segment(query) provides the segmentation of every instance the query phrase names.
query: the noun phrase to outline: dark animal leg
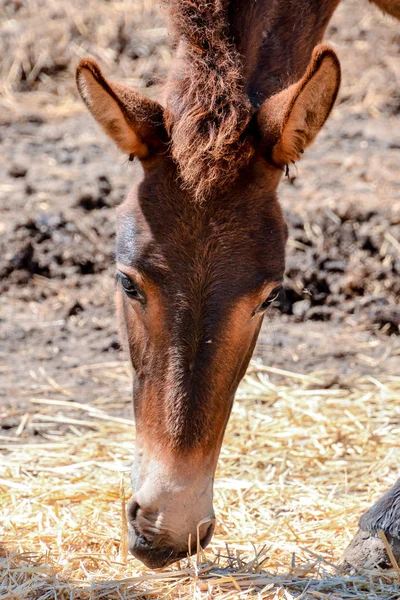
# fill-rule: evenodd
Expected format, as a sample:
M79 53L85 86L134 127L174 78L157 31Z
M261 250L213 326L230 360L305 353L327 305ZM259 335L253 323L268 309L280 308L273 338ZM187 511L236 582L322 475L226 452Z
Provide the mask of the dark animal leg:
M344 568L351 569L351 567L360 566L367 568L378 566L385 569L394 568L378 531L383 530L397 563L400 563L400 478L369 510L362 515L359 521L359 529L344 553Z

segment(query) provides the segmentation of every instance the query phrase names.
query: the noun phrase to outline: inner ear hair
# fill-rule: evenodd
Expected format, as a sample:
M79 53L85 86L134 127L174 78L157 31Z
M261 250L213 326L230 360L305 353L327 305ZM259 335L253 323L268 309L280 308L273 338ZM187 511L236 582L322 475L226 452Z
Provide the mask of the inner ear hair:
M166 135L163 117L163 109L160 105L126 86L111 83L105 78L96 62L90 59L83 59L79 63L76 74L77 87L82 98L92 115L123 152L142 160L161 147L166 140Z
M340 84L340 63L333 49L324 45L320 45L315 48L307 71L299 81L267 100L260 109L257 116L258 124L265 149L268 149L271 162L282 168L287 165L296 161L300 158L304 151L312 142L328 117L336 99Z

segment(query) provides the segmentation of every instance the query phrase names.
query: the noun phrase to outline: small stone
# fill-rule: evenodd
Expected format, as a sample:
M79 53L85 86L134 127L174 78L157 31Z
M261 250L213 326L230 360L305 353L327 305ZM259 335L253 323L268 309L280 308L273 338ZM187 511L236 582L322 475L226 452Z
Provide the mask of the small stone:
M307 315L307 319L315 321L329 321L334 313L334 308L324 305L313 306L308 312Z
M111 193L112 189L112 186L108 178L104 175L98 177L97 182L100 196L103 197L107 196Z
M67 311L67 315L68 317L75 316L81 313L84 309L84 308L80 302L78 300L71 305Z
M25 188L25 192L27 195L31 195L35 193L36 193L36 189L30 184L26 184Z
M10 176L14 178L22 178L26 176L27 172L27 168L20 164L19 164L14 163L10 168L8 172L9 176Z
M77 207L82 208L86 211L91 211L101 209L107 206L107 205L103 197L99 192L98 188L93 183L82 186L79 192L78 198L76 204Z
M81 194L76 205L85 210L90 211L100 209L106 206L106 204L102 198L89 192L84 192L86 193Z

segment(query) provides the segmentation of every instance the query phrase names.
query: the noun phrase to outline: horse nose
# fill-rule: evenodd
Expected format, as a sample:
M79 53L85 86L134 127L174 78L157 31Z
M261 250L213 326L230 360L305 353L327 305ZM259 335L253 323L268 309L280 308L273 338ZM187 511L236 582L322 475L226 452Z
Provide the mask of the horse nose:
M142 527L140 516L140 507L136 500L132 498L127 507L129 525L130 523L128 543L129 550L134 557L142 561L148 568L155 569L163 568L176 561L195 553L197 549L197 541L192 535L188 535L188 543L185 549L176 548L170 543L163 543L161 538L159 539L147 531L145 527ZM209 522L205 533L200 540L200 545L203 549L207 546L211 539L215 528L215 520L213 517ZM191 541L189 550L189 537Z
M182 559L188 556L189 552L189 548L184 551L179 551L174 548L169 546L162 547L156 547L142 535L136 533L133 528L129 528L129 550L133 556L145 564L148 568L155 569L163 568L178 560ZM206 534L200 542L200 546L205 549L212 537L215 525L213 521L208 528ZM190 549L190 554L196 553L196 544Z
M145 566L151 569L157 569L165 567L185 556L185 553L177 552L173 547L154 547L152 542L148 541L144 536L136 534L133 528L129 528L129 550L132 555L139 560L144 563Z

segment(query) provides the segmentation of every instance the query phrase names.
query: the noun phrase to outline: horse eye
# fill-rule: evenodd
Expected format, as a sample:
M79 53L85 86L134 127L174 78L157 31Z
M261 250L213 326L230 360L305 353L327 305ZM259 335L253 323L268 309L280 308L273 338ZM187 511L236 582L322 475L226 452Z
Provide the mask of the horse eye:
M134 282L122 272L118 272L118 278L120 281L124 292L128 297L139 300L142 300L143 298L141 294L137 288Z
M280 287L274 289L265 301L257 308L256 312L262 312L266 310L274 301L278 299L281 290L281 286L278 286Z

